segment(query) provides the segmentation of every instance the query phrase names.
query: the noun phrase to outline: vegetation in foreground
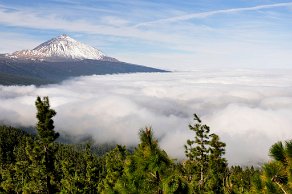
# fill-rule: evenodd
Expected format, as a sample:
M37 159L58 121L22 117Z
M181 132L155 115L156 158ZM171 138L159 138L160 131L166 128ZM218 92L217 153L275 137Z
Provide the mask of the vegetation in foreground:
M228 166L227 161L224 157L226 144L220 141L219 136L211 132L209 127L203 123L198 116L194 114L194 123L188 126L194 133L194 138L187 141L185 147L186 160L181 162L173 161L160 146L150 127L139 131L140 142L133 152L129 152L125 146L118 145L103 155L98 155L93 152L91 145L81 146L59 143L55 142L59 135L54 129L53 117L57 114L50 106L48 96L42 99L38 97L36 101L37 115L38 122L36 127L38 135L30 135L19 129L4 126L0 126L0 193L120 193L168 193L212 193L216 194L225 193L292 193L292 141L280 142L273 145L270 150L271 161L263 165L259 170L252 167Z

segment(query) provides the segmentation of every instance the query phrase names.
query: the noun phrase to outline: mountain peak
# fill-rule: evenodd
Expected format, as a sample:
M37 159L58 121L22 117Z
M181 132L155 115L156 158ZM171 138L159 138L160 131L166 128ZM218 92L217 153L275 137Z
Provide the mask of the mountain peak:
M51 39L43 43L31 50L27 50L17 51L11 54L5 55L11 58L24 59L40 60L49 61L56 61L77 60L90 59L94 60L113 61L119 61L111 57L106 56L103 52L95 48L80 42L79 42L65 34L61 35Z
M66 34L63 34L58 37L62 38L66 38L70 37Z
M77 41L66 34L61 34L63 35L60 35L56 37L51 39L51 40L60 41L65 40L63 41L67 40L68 41L79 42Z

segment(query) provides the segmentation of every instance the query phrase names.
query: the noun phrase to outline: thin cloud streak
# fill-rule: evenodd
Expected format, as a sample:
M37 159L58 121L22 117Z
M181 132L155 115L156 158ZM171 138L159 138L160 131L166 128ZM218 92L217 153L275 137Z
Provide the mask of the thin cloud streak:
M189 20L192 19L197 19L209 17L214 15L221 14L235 13L247 11L254 11L258 10L274 8L281 7L290 7L292 6L292 2L288 2L290 3L282 3L272 4L262 5L250 7L237 8L227 9L212 11L202 12L198 13L188 14L180 16L173 17L147 22L142 23L135 25L135 27L148 26L148 25L159 24L176 22Z
M23 11L17 10L9 11L5 8L0 8L0 23L4 24L8 26L26 27L35 29L54 30L62 30L66 32L80 32L90 34L95 34L111 36L138 39L145 41L166 42L166 44L170 40L177 40L179 36L177 35L166 34L158 32L152 31L145 31L134 28L127 25L127 21L123 20L124 25L118 26L99 23L93 23L89 22L84 19L72 20L68 20L57 14L51 14L43 15L43 13L31 10L27 10ZM120 21L119 24L123 24Z

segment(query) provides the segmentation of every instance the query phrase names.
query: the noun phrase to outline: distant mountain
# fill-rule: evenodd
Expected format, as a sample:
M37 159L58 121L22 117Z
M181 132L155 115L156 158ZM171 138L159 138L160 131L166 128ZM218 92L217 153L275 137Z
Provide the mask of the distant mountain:
M127 73L146 72L166 72L162 70L149 67L122 62L112 57L107 56L101 51L95 48L79 42L66 35L62 35L41 44L32 50L25 50L19 51L9 54L0 54L0 85L28 85L32 84L39 85L51 83L57 83L66 79L73 77L86 75L101 74Z
M114 58L106 56L103 52L95 48L77 41L73 39L67 35L62 35L43 43L31 50L25 50L17 51L11 54L6 54L6 57L14 59L20 59L25 60L25 59L45 61L58 61L77 60L90 59L95 60L110 61L117 62L118 60Z

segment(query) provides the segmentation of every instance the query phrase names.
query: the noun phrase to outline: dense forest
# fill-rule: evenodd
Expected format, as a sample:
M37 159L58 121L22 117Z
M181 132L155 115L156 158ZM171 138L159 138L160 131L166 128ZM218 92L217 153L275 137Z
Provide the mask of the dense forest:
M36 60L24 60L12 58L8 58L0 54L0 85L29 85L33 84L38 86L40 85L57 83L74 77L90 75L100 75L121 73L152 72L169 72L164 70L144 66L127 63L126 62L114 61L90 60L91 59L84 60L66 61L52 62Z
M270 149L271 162L263 164L261 168L234 166L228 166L228 162L224 157L226 144L220 140L219 136L211 132L210 128L195 114L193 123L189 125L189 130L193 131L194 137L185 143L185 150L186 160L180 161L170 158L166 152L159 147L159 142L154 136L153 129L149 128L141 129L139 133L140 143L133 150L121 145L103 152L97 152L91 144L81 145L61 143L57 141L59 134L54 129L53 117L57 114L50 106L48 97L42 98L38 97L35 103L37 110L37 119L36 134L30 134L20 129L4 126L0 126L0 155L1 159L0 180L0 193L110 193L155 193L159 194L166 193L212 193L216 194L225 193L292 193L292 141L274 143Z

